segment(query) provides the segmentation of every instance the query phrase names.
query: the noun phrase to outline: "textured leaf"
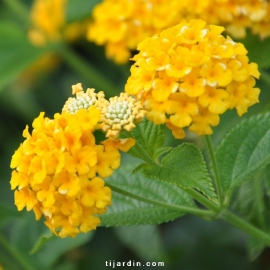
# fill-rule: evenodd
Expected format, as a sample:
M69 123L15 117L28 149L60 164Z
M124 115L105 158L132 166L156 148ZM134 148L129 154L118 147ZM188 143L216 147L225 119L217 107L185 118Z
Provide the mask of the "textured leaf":
M213 201L217 202L216 201L217 198L212 183L210 176L206 168L205 162L201 152L196 145L189 143L184 143L179 146L175 148L168 154L163 158L161 164L149 164L143 167L144 173L149 177L155 178L168 183L174 184L184 189L190 188L194 188L200 191Z
M128 133L128 138L130 136L136 140L136 145L132 147L128 153L135 157L142 159L148 163L152 163L158 159L159 155L169 151L169 147L163 147L165 139L165 131L163 125L156 125L150 121L145 119L140 123L136 127L132 132Z
M158 148L155 153L155 157L157 158L162 155L172 150L172 147L160 147L162 148Z
M138 165L132 170L132 172L133 174L143 170L144 167L147 166L147 163L142 163Z
M183 215L183 211L177 209L177 206L194 206L194 202L189 196L176 186L161 182L154 179L149 179L140 173L132 174L132 168L129 166L122 166L110 177L105 180L107 184L115 189L119 189L123 192L130 193L127 195L132 195L137 198L137 199L126 196L113 191L113 204L108 209L106 213L100 216L103 226L110 227L108 226L135 225L141 225L156 224L173 220ZM158 206L146 201L153 200Z
M51 240L51 239L56 236L50 231L47 231L47 232L41 235L34 246L30 252L31 255L35 253Z
M270 162L270 113L259 115L243 121L234 129L229 133L217 150L216 155L223 190L226 192L235 188L251 177Z
M35 47L29 43L26 33L21 30L18 26L13 23L9 22L0 22L0 57L1 61L0 70L0 89L1 89L11 82L15 78L23 71L32 63L38 59L48 48L39 48Z
M141 259L147 261L153 261L157 258L163 262L166 257L166 251L163 245L160 233L157 226L154 225L150 226L141 226L119 227L115 228L116 233L123 244L124 244L131 250ZM136 241L134 241L134 235L136 235Z

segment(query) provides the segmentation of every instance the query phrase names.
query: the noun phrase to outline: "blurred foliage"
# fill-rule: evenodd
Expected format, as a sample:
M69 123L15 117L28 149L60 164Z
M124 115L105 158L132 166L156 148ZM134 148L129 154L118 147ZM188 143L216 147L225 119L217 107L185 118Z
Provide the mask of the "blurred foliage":
M260 256L263 246L251 240L243 233L222 221L208 222L189 215L168 223L135 227L99 228L94 232L80 235L76 238L59 239L51 237L42 221L36 223L33 213L16 211L13 200L13 193L10 189L10 159L22 140L22 131L42 110L50 117L61 110L62 106L71 93L71 85L81 82L86 87L90 87L105 91L108 97L122 92L129 73L130 64L118 66L105 58L104 49L81 38L70 44L51 44L38 48L30 44L27 37L27 26L29 22L24 17L24 11L18 6L13 6L13 1L6 0L0 3L0 157L1 166L0 173L0 264L6 270L33 269L44 269L67 270L106 269L105 262L110 260L121 261L158 262L163 261L165 265L164 269L212 270L243 269L270 269L270 249L266 248ZM261 89L260 104L254 105L242 119L261 112L270 111L270 71L270 39L262 41L250 34L244 42L249 51L250 59L258 63L262 73L262 78L257 84ZM240 213L248 212L255 222L259 222L257 213L266 209L259 201L255 203L248 200L250 194L254 189L254 181L251 180L236 190L234 195L239 200L239 204L232 207ZM67 10L67 21L71 22L89 17L93 6L100 1L69 0ZM229 112L222 116L220 125L214 128L213 143L218 145L227 132L241 120L234 112ZM52 65L39 72L38 65L40 58L50 52L54 60ZM196 141L200 147L204 148L204 140L189 133L185 141ZM179 143L166 133L166 145L174 146ZM125 155L123 162L137 164L137 159ZM32 1L20 1L28 13ZM248 254L245 246L249 240L252 252ZM265 186L269 194L269 176ZM39 241L47 243L39 248ZM145 269L156 269L156 267L145 267ZM251 263L248 259L257 259ZM139 267L130 267L127 269L136 269ZM29 69L36 62L36 67ZM267 202L269 207L269 197Z

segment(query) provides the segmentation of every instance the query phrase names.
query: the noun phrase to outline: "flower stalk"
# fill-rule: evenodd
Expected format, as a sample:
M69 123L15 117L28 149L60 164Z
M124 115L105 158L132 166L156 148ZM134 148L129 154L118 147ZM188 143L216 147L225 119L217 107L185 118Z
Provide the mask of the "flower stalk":
M249 223L242 219L237 216L231 212L227 210L223 212L222 212L220 216L220 218L229 223L235 227L246 233L252 237L262 242L268 246L270 246L270 235L263 231L255 227Z
M264 243L269 246L270 246L270 235L254 226L246 221L242 219L230 211L228 210L223 210L223 208L222 207L217 205L210 201L205 197L198 192L193 189L189 189L184 191L186 191L186 192L203 205L208 208L215 213L217 218L220 218L225 221L229 223L235 227L243 231L249 235L250 236Z

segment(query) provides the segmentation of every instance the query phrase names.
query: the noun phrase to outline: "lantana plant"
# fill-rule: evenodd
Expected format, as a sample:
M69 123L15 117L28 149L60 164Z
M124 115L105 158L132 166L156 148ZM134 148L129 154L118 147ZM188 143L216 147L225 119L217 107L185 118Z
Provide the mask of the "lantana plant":
M62 112L56 113L52 119L45 117L43 112L34 120L31 132L27 126L23 133L24 141L13 155L11 163L12 172L11 187L15 192L15 203L19 211L25 208L29 211L33 210L37 220L43 218L45 223L54 234L63 238L87 232L99 226L142 225L168 222L187 214L192 214L207 220L222 219L248 234L262 248L270 245L270 235L266 223L244 217L231 211L231 205L239 202L233 200L234 190L246 184L252 178L257 182L260 196L250 191L249 196L254 196L254 200L261 200L265 189L269 192L269 180L265 181L265 188L259 172L270 163L270 113L265 113L246 119L226 134L215 150L211 141L212 127L219 125L221 115L232 109L240 116L247 112L249 107L259 102L260 90L254 86L260 75L257 64L249 62L248 53L244 45L222 35L224 28L219 26L206 24L203 20L192 20L166 29L155 35L144 39L138 46L138 53L131 59L135 62L131 68L131 75L127 81L124 93L107 100L103 92L96 93L94 89L88 89L84 92L81 83L72 86L75 97L69 98L63 106ZM195 136L205 136L206 153L197 144L181 141L186 135L185 131ZM165 145L166 129L170 129L177 140L178 146ZM123 152L136 158L131 164L120 165Z

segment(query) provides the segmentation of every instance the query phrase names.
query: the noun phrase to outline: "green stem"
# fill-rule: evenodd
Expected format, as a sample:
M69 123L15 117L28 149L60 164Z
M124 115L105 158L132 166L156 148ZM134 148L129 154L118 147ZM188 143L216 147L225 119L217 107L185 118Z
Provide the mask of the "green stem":
M223 203L223 197L222 193L221 182L220 180L218 168L215 156L213 149L212 140L211 142L211 137L206 135L206 137L205 135L206 140L210 155L212 162L213 167L215 176L214 178L217 191L219 203L221 207Z
M106 181L106 185L114 191L125 196L144 202L154 205L166 208L168 208L180 211L184 213L188 213L196 215L202 217L211 217L215 216L213 212L208 210L204 210L196 208L183 206L169 204L154 200L139 196L109 184Z
M203 195L194 189L192 188L188 189L184 189L184 191L200 203L204 206L208 208L217 214L218 213L220 212L220 208L219 205L216 204L208 199Z
M119 89L108 80L105 75L104 75L91 65L91 63L86 61L66 44L61 42L60 46L56 46L56 48L57 52L61 55L70 66L72 68L76 71L82 76L89 81L90 85L90 87L96 87L98 92L99 91L104 91L109 95L113 96L117 94L123 90L124 89Z
M29 13L27 9L23 3L22 5L22 1L14 0L3 0L5 4L14 14L22 20L20 21L22 21L28 25L29 23L30 25Z
M186 192L195 199L199 202L206 207L207 207L213 211L216 215L217 216L225 221L226 221L232 225L248 234L248 235L253 237L261 241L267 245L270 246L270 235L259 229L242 219L237 216L231 212L227 210L224 211L217 205L208 200L208 199L193 189L187 189Z
M30 270L36 270L36 267L24 256L15 248L11 246L5 238L1 235L0 236L0 242L5 249L12 255L23 268L23 269Z
M247 233L249 235L263 242L269 246L270 246L270 235L269 235L263 231L255 227L244 220L238 217L234 214L228 210L224 211L217 205L208 200L207 198L193 189L187 189L186 192L195 199L199 202L206 207L207 207L213 211L218 217L226 221L232 225Z
M256 239L261 241L267 245L270 246L270 235L262 231L250 224L240 218L234 214L228 211L225 211L220 215L221 219L222 219L226 221L232 225L245 232Z
M210 201L205 197L193 189L189 189L185 190L191 196L199 202L205 206L211 209L213 211L198 209L196 208L169 204L139 196L114 186L106 182L106 185L112 189L113 191L128 197L144 202L149 203L153 205L159 206L176 210L186 213L194 214L200 217L209 217L213 218L218 214L220 218L229 223L235 227L243 231L249 235L261 241L270 247L270 235L264 232L259 229L248 223L244 220L238 217L234 214L227 210L221 212L219 206L215 204Z

